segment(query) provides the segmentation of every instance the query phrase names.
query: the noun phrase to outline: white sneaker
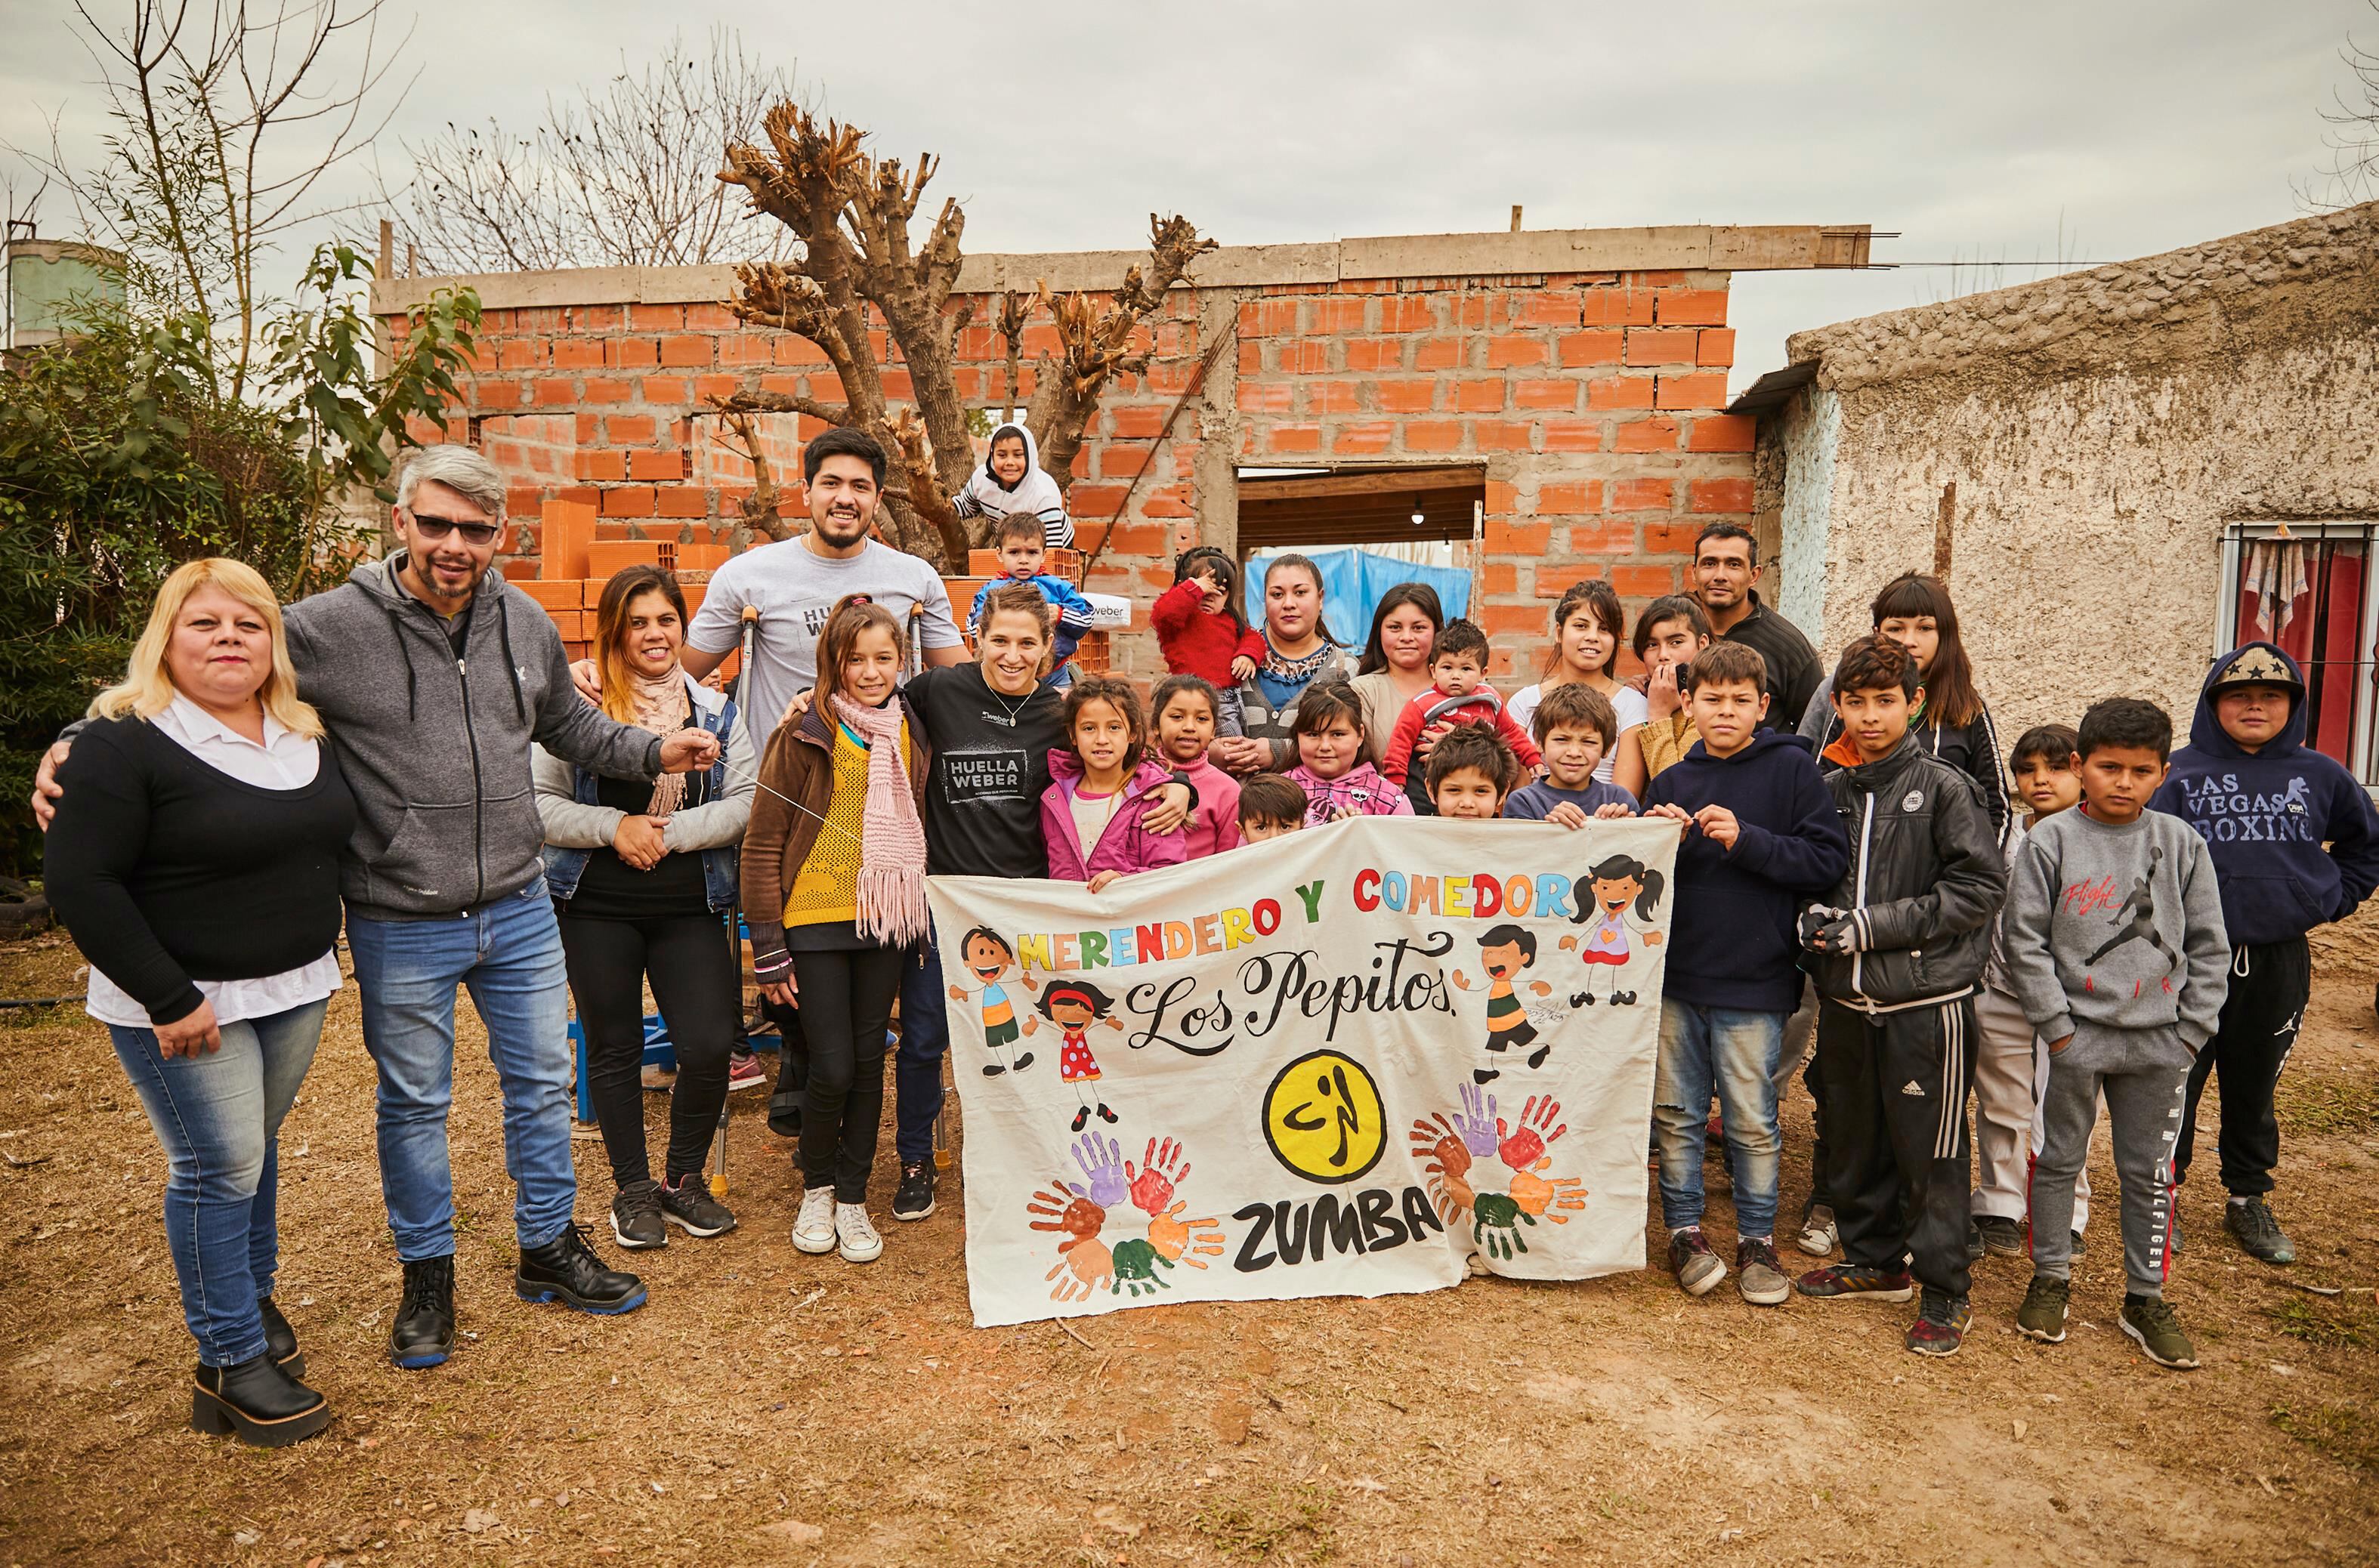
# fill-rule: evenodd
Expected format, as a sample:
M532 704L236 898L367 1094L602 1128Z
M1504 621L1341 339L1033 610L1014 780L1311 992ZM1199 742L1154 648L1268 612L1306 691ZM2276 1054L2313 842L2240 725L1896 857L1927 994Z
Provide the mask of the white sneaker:
M884 1244L863 1204L835 1203L833 1210L832 1226L841 1258L848 1262L863 1263L874 1260L882 1253Z
M791 1239L795 1247L803 1253L816 1255L835 1250L837 1236L833 1187L827 1185L805 1190L791 1233Z

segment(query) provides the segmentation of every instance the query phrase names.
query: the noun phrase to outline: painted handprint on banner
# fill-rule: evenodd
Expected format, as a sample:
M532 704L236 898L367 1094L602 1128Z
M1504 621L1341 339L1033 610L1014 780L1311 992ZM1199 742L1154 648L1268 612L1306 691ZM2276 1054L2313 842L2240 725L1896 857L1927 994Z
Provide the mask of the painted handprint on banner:
M1471 1084L1458 1086L1463 1108L1415 1120L1410 1147L1427 1173L1431 1199L1449 1225L1466 1212L1470 1218L1474 1247L1491 1261L1507 1261L1529 1249L1525 1233L1543 1221L1562 1224L1585 1205L1587 1196L1581 1178L1544 1175L1554 1160L1550 1151L1567 1132L1557 1100L1548 1094L1528 1096L1516 1123L1499 1116L1497 1099Z
M1171 1139L1149 1139L1141 1168L1135 1171L1131 1162L1125 1161L1125 1173L1130 1179L1130 1192L1134 1204L1153 1215L1161 1214L1179 1182L1187 1178L1190 1166L1178 1144Z
M1175 1139L1151 1137L1139 1162L1126 1159L1117 1140L1086 1133L1070 1152L1082 1179L1057 1178L1033 1192L1025 1208L1030 1230L1058 1234L1057 1259L1044 1276L1051 1283L1050 1299L1068 1304L1089 1301L1103 1285L1110 1296L1152 1297L1174 1285L1167 1274L1180 1265L1203 1271L1227 1251L1228 1239L1216 1217L1187 1217L1188 1201L1175 1197L1192 1171L1187 1150Z

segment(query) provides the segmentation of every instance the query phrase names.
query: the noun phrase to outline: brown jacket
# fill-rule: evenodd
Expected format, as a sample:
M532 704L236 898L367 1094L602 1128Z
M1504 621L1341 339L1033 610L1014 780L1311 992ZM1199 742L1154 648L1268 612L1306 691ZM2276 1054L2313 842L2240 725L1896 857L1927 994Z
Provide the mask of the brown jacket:
M751 819L743 841L740 879L742 902L755 957L784 950L781 923L786 899L818 836L830 805L833 787L832 731L815 705L799 721L779 726L770 737L759 770ZM921 812L932 759L914 715L906 715L912 793Z

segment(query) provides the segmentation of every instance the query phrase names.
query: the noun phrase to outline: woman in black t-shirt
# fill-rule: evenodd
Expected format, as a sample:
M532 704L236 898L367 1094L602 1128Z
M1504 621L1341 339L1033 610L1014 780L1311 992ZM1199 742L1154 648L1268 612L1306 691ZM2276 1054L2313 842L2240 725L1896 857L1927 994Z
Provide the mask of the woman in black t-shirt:
M728 1092L729 1055L736 1036L741 1004L740 968L726 928L738 895L737 851L751 811L755 751L748 726L731 701L694 681L678 665L686 618L685 601L672 576L656 566L632 566L613 575L600 596L595 637L605 712L658 735L696 725L722 737L720 763L705 772L628 781L598 777L536 749L532 765L547 842L545 860L570 982L587 1043L588 1088L618 1189L610 1209L615 1239L627 1249L664 1247L670 1223L699 1238L734 1228L735 1217L707 1191L704 1157ZM648 980L678 1060L663 1181L650 1176L641 1100L645 988Z

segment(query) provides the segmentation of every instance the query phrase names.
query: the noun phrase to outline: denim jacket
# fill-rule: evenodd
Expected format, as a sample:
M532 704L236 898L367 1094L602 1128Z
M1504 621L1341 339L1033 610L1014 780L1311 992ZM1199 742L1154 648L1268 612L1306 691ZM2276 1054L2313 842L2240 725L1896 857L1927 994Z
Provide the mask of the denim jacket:
M686 682L696 723L721 739L721 758L709 771L707 802L674 814L663 833L668 852L694 852L702 855L706 902L715 912L734 908L739 887L738 849L748 820L754 790L755 750L748 725L738 725L739 713L733 702L689 679ZM593 850L609 846L624 814L598 804L596 774L564 762L539 748L532 754L537 802L547 838L543 855L548 892L558 900L573 898Z

